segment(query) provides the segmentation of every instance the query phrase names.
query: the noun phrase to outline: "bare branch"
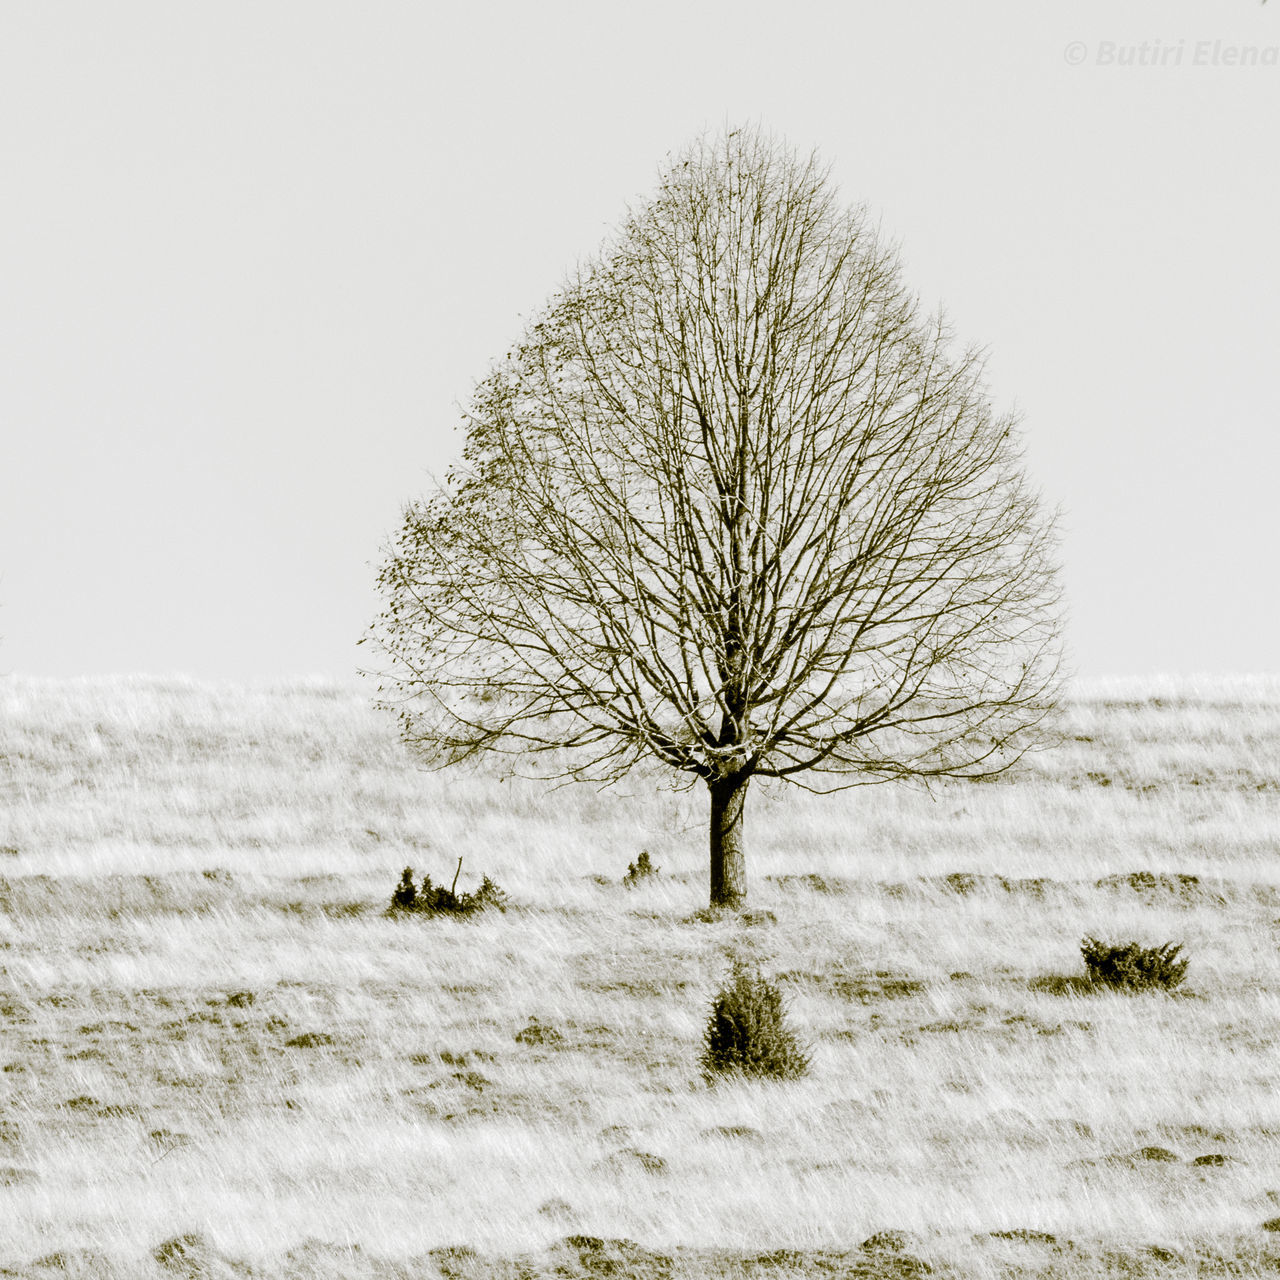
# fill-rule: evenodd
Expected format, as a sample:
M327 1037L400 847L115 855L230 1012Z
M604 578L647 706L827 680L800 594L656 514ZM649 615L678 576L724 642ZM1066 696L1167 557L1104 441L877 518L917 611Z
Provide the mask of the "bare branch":
M825 789L893 778L992 777L1034 744L1057 699L1061 623L1052 522L1023 476L1014 423L992 411L979 353L957 348L942 321L923 316L862 210L841 208L826 169L755 132L740 131L695 145L665 170L653 200L630 213L616 237L566 281L517 346L478 388L467 417L463 461L434 496L410 507L379 579L387 606L372 630L388 666L384 687L403 718L405 737L440 764L496 750L520 764L547 755L565 775L612 780L646 758L709 782L758 774Z

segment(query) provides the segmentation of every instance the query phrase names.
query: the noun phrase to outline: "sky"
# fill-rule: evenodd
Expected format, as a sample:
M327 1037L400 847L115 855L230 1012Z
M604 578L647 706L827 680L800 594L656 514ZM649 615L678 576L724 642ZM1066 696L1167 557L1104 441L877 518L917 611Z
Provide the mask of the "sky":
M906 281L929 310L943 307L960 339L985 346L995 404L1022 414L1027 467L1049 504L1060 506L1071 668L1081 676L1280 672L1276 486L1280 464L1280 5L1250 0L1092 0L1055 6L1016 0L795 3L468 3L219 0L218 4L0 2L0 673L61 676L137 672L237 679L353 674L369 651L355 647L377 609L376 569L406 500L426 493L461 449L460 406L560 282L654 186L663 158L726 124L755 123L829 162L843 199L864 205L900 251Z

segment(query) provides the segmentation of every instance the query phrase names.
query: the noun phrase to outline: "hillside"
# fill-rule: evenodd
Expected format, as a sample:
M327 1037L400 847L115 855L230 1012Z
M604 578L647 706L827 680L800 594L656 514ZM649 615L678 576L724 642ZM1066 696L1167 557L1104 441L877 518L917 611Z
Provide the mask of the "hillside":
M638 777L614 792L419 770L362 688L311 682L246 688L154 679L58 681L0 678L0 1265L8 1274L338 1276L589 1274L915 1274L1194 1275L1208 1265L1262 1271L1279 1261L1280 1158L1280 680L1114 682L1081 689L1067 712L1063 743L999 783L919 790L879 785L825 797L756 787L748 801L750 923L699 920L706 899L705 798ZM736 955L779 979L795 1028L814 1049L811 1075L800 1083L704 1086L696 1060L709 1001ZM1184 944L1192 966L1181 993L1132 997L1081 990L1082 935ZM447 882L462 857L461 888L488 874L509 894L510 910L470 921L388 918L382 913L404 865ZM630 891L619 880L643 848L663 875Z

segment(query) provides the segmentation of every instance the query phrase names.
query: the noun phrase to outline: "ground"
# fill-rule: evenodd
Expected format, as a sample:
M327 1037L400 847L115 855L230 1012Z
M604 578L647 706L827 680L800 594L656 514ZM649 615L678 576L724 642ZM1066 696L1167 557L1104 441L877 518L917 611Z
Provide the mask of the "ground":
M650 776L612 792L419 770L362 688L315 681L251 688L146 679L59 681L0 679L0 1274L30 1276L451 1277L564 1275L911 1276L1269 1274L1280 1257L1280 681L1135 682L1080 688L1067 708L1062 742L1001 783L915 790L891 784L824 797L755 788L748 802L750 916L706 920L705 796L666 791ZM711 999L736 957L753 961L783 989L790 1023L813 1052L811 1074L796 1083L704 1083L697 1055ZM1130 996L1088 990L1078 947L1083 936L1184 944L1191 968L1179 993ZM508 893L510 909L465 921L384 914L404 865L448 883L461 856L460 890L489 875ZM621 882L643 849L661 873L630 888Z

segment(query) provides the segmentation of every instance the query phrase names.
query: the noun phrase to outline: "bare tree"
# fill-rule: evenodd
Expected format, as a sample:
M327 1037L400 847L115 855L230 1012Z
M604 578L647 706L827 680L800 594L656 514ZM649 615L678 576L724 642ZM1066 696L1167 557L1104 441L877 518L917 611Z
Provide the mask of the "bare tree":
M1060 625L1052 524L1024 479L1012 421L992 411L975 351L955 352L942 321L924 319L862 211L842 208L825 169L754 130L699 141L666 168L653 201L631 213L612 241L573 275L474 394L462 463L431 498L411 505L378 580L386 602L371 637L392 662L382 681L383 704L399 709L405 740L439 765L485 752L552 753L559 775L614 780L647 757L710 788L710 903L720 907L746 901L742 806L752 777L784 779L818 790L898 778L992 777L1027 749L1057 697Z

